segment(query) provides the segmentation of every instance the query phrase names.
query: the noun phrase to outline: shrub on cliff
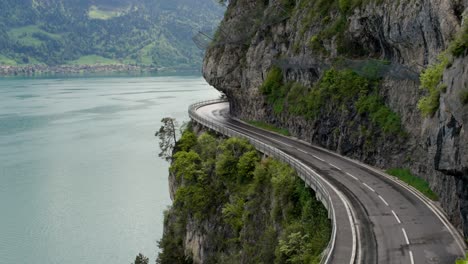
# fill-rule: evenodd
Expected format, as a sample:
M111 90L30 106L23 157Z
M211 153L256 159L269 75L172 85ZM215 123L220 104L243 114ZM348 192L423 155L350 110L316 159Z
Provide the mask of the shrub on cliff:
M374 78L370 79L362 76L351 70L341 70L331 69L325 72L322 77L316 84L311 87L307 87L299 83L293 82L284 82L282 73L279 68L274 67L270 70L264 83L259 90L267 97L267 101L271 104L275 114L281 114L286 113L297 116L301 116L310 120L316 120L331 111L335 114L342 112L343 114L357 112L364 117L368 117L369 121L379 127L384 134L397 135L402 134L401 119L397 114L384 104L384 100L378 94L378 83Z
M465 22L461 30L456 37L449 47L450 52L453 56L458 57L465 55L467 50L468 50L468 24Z
M260 154L245 140L236 138L224 139L217 139L206 133L201 135L193 146L185 151L180 150L174 154L173 162L170 169L176 180L176 189L174 205L168 212L166 216L164 235L160 243L161 253L157 263L186 263L188 250L183 247L187 232L194 234L204 234L199 246L204 252L206 263L239 263L247 261L249 263L298 263L294 260L316 261L327 244L330 236L330 225L326 210L320 202L315 199L315 193L295 174L294 170L287 165L269 158L261 158ZM300 241L294 240L294 236L300 236ZM294 246L305 250L294 250Z
M435 112L439 109L441 88L442 88L442 83L441 85L443 74L445 69L449 63L449 60L445 54L442 54L439 58L437 63L436 63L424 70L420 76L420 81L421 83L420 88L429 93L418 101L418 107L421 112L424 116L429 117L433 116Z

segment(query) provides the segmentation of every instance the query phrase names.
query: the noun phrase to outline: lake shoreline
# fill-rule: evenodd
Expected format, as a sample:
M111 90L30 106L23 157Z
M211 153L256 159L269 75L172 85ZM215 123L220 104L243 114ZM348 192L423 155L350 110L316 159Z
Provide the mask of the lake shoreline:
M103 64L94 64L90 65L59 65L55 66L41 65L28 65L20 66L0 65L0 77L17 76L32 76L48 74L72 74L95 73L154 73L164 71L164 68L158 68L154 66L150 66L126 64L111 64L107 65Z

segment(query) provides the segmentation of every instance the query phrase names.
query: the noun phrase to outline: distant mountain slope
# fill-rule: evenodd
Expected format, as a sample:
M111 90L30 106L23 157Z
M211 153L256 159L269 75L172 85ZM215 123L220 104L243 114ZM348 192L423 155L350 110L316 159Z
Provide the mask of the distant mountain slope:
M192 67L201 64L202 54L191 41L193 31L206 26L215 26L222 17L223 9L213 0L64 0L2 0L2 7L0 11L0 64L45 64L49 65L68 64L119 63L154 65L160 67Z

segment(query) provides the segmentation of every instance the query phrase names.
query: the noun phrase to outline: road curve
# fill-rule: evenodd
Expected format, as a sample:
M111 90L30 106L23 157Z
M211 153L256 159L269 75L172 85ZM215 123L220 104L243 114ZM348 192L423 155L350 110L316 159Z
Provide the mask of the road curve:
M462 237L448 221L438 206L418 192L390 176L386 175L379 170L329 151L292 138L286 137L254 127L230 117L229 112L229 103L222 102L198 106L195 110L197 115L209 121L265 143L280 150L311 168L316 177L322 177L329 189L335 210L336 218L336 240L328 262L340 264L349 263L406 263L410 264L429 263L453 264L457 258L465 257L465 245Z

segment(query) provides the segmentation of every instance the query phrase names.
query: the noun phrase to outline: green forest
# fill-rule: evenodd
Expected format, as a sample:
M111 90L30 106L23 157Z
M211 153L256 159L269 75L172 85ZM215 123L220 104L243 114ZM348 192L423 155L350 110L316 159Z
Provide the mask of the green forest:
M158 1L144 0L3 0L0 12L0 65L17 65L40 64L52 65L75 64L126 64L149 65L159 67L199 67L204 53L196 48L191 39L194 33L203 28L216 27L223 14L223 7L214 0L195 1L189 0L164 0Z

